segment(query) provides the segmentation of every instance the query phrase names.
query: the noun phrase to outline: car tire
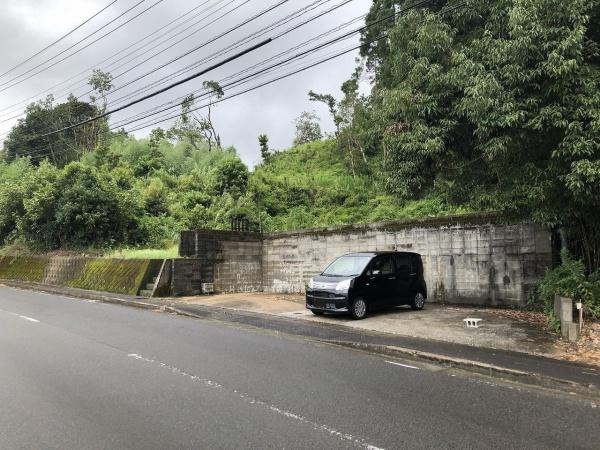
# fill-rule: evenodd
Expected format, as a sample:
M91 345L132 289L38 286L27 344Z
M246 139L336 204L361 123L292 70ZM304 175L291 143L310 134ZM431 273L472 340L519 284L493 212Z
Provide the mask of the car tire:
M412 310L421 310L424 308L425 304L425 297L423 293L421 292L417 292L411 301L410 305Z
M323 315L324 313L324 311L317 310L311 309L311 311L314 315L319 316Z
M365 301L362 297L357 297L351 302L350 309L350 313L353 319L358 320L365 319L367 312L367 305Z

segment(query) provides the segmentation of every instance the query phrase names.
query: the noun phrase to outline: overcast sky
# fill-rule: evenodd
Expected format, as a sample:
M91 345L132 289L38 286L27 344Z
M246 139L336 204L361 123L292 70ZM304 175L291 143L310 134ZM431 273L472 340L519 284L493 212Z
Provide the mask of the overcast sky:
M23 112L24 104L3 110L9 106L47 90L92 67L120 75L114 81L115 88L151 71L147 76L113 93L109 98L109 108L119 105L118 98L130 93L136 98L157 88L136 95L134 91L199 60L271 24L279 23L290 14L314 3L315 8L304 15L230 52L229 56L267 37L272 37L314 15L342 2L342 0L290 0L263 16L246 25L238 26L245 20L279 2L279 0L175 0L164 0L126 25L57 65L15 86L8 86L26 77L15 78L61 52L120 15L141 0L118 0L113 5L74 33L21 67L0 78L0 121ZM290 145L294 135L293 119L305 110L316 110L321 118L324 131L332 131L333 126L325 106L308 101L307 92L311 90L340 95L339 85L352 73L357 52L353 52L284 80L220 103L215 109L214 120L224 145L233 145L246 163L252 166L259 161L257 135L268 134L272 148L283 149ZM4 73L75 27L108 4L113 0L3 0L0 15L0 73ZM200 88L203 80L219 80L367 13L371 0L352 0L346 5L272 42L261 48L185 84L114 115L111 119L113 123L150 109ZM239 87L227 89L225 94L232 94L306 64L315 59L349 48L358 43L358 36L326 48L266 77ZM65 53L32 71L30 75L98 38L159 0L146 0L133 10ZM52 90L57 101L64 101L68 90L84 100L88 88L84 82L91 70ZM173 63L156 70L162 64L212 39L233 26L234 31ZM334 34L288 54L289 56L363 25L362 20ZM170 121L135 132L136 136L146 136L153 127L168 128ZM0 123L0 137L15 123L14 119ZM182 76L194 73L227 56L222 56ZM165 28L168 23L201 4L202 6ZM137 45L133 43L160 29L162 29ZM120 62L114 61L130 52L135 52ZM130 129L151 119L125 126ZM164 49L146 63L141 61ZM150 40L158 37L162 32L166 35L149 44ZM100 63L118 52L122 52L104 63ZM184 38L170 49L165 48ZM176 112L172 109L162 115Z

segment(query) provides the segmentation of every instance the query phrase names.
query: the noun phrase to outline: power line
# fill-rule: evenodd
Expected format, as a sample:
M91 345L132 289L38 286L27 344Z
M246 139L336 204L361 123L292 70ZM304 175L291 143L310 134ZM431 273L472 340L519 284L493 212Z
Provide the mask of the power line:
M244 94L289 77L305 71L358 49L365 44L361 44L340 52L304 67L262 83L234 94L216 100L210 103L215 104ZM159 123L179 117L181 114L175 114L150 124L147 124L142 127L128 130L128 132L132 132L155 125ZM438 15L443 15L463 7L467 5L468 1L464 1L454 6L446 8L438 13ZM387 32L378 37L367 42L370 43L389 37ZM206 104L192 109L188 112L194 112L209 106ZM412 8L408 8L397 13L398 14L404 12ZM371 26L381 21L378 21L369 26ZM382 19L382 20L386 20L390 17ZM118 126L123 126L123 124Z
M60 37L40 50L23 61L12 67L0 75L0 79L1 78L8 74L12 72L16 69L22 66L53 46L60 42L72 34L76 31L99 15L119 0L114 0L108 4L87 19L83 22Z
M150 75L172 63L177 61L225 36L264 15L289 1L290 0L280 0L277 3L234 26L214 37L168 61L137 77L123 85L111 91L113 93L133 83ZM152 58L148 58L141 63L145 62ZM245 0L242 4L246 3L250 0Z
M0 109L0 113L28 102L80 76L103 64L117 56L127 51L157 33L166 28L210 2L212 0L205 0L202 3L187 11L175 19L164 25L124 48L118 52L89 67L73 76L42 91L25 99ZM215 4L194 15L183 22L177 25L170 30L160 35L136 50L128 53L117 60L112 62L108 67L137 52L174 30L194 19L225 0L218 0ZM82 79L68 86L67 89L77 86L81 81L87 81L87 79ZM196 24L207 18L207 16L196 22Z
M328 35L332 34L345 28L364 18L366 14L363 14L334 28L322 33L303 42L291 48L287 49L253 65L226 77L218 80L219 84L232 79L251 70L266 64L303 47ZM180 103L188 94L164 103L144 112L142 112L131 118L142 116L148 113L163 108L164 106L176 104L176 108ZM204 89L198 89L190 94L195 94L204 91ZM288 63L284 63L281 65L285 65Z
M349 49L331 56L292 72L265 82L215 101L211 104L215 104L228 99L233 98L259 88L304 71L323 63L331 60L349 52L358 49L362 45L358 45ZM158 121L150 123L146 123L139 127L128 130L131 132L136 131L180 116L180 114L176 114L171 116L165 117ZM461 3L446 9L439 12L438 15L446 14L461 7L466 6L467 0ZM208 106L207 104L193 109L189 112L194 112ZM385 32L384 34L370 42L384 38L389 35ZM245 77L234 82L239 84L243 80L250 77ZM142 120L146 117L141 117L131 122ZM381 21L377 21L366 26L371 26ZM407 10L399 11L398 14ZM390 17L382 19L382 20L386 20ZM113 130L116 126L111 127ZM57 132L64 131L62 130L58 130ZM416 7L416 4L411 7ZM71 128L70 126L65 129Z
M318 0L307 6L296 11L280 20L276 23L263 28L233 43L228 46L209 55L201 59L170 74L152 82L143 87L122 96L113 101L118 102L132 97L139 93L144 92L159 85L177 77L177 76L190 71L200 66L205 63L213 60L227 52L240 47L244 44L265 34L303 15L308 12L332 0ZM348 3L353 0L343 0L342 2L302 22L299 26L303 26L331 12ZM300 27L296 25L274 36L273 40L278 39ZM115 90L112 90L108 95L114 94Z
M55 66L85 49L121 28L164 1L165 0L157 0L151 5L124 22L116 27L105 33L96 39L55 62L24 78L18 81L14 81L27 74L68 51L91 36L123 16L147 0L140 0L140 1L123 13L86 37L42 63L10 80L1 84L0 85L0 93L15 86Z
M82 121L78 123L49 133L43 134L39 137L45 137L72 129L110 115L114 113L130 107L169 90L184 83L203 75L208 72L215 69L259 48L273 41L269 38L232 56L201 71L152 93L128 103L125 105L103 113L92 118Z

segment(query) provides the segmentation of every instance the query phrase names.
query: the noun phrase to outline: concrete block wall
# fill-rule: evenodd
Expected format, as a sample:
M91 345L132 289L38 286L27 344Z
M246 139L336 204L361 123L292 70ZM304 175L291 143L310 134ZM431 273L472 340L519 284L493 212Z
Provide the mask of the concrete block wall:
M197 295L201 294L201 285L202 281L201 272L202 261L195 259L172 259L167 261L166 268L170 265L171 267L170 286L170 295L176 296L189 295Z
M429 301L497 306L524 306L535 283L552 263L551 233L548 229L534 224L496 225L485 223L485 218L447 218L445 225L442 221L392 222L293 232L267 234L263 238L263 262L262 285L264 291L285 293L302 292L310 277L321 272L334 258L348 252L384 250L412 251L422 254Z
M200 262L201 277L203 282L213 282L215 291L223 293L246 292L258 292L262 290L262 242L260 233L208 230L184 231L181 236L179 252L180 256L197 258Z

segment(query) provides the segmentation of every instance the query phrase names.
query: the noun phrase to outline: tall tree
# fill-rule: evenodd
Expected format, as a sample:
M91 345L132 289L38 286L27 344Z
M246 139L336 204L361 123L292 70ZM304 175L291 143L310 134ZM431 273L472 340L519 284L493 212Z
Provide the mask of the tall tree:
M272 155L271 151L269 147L268 142L269 140L267 135L263 134L262 134L258 136L258 138L261 155L263 162L268 163Z
M196 97L192 94L188 95L183 101L181 105L181 115L175 125L168 130L168 137L180 140L188 140L195 148L202 141L208 145L209 152L214 148L222 149L220 136L217 132L213 121L212 112L216 101L224 96L224 92L220 85L215 81L205 81L203 85L208 102L206 105L207 111L207 115L201 115L193 111L196 101Z
M422 9L405 13L399 17L383 48L369 45L362 53L376 61L372 66L375 83L365 111L367 116L361 137L363 146L376 148L381 156L383 180L390 192L410 199L436 190L453 202L469 202L472 207L500 210L507 214L549 225L567 226L576 236L577 247L589 270L600 269L600 77L598 30L600 26L599 0L575 0L567 2L557 0L472 0L468 6L448 14L436 14ZM455 6L457 1L449 0L438 5Z
M314 111L309 112L304 110L294 121L295 127L295 137L292 145L298 145L315 141L321 140L323 136L319 122L319 118Z

